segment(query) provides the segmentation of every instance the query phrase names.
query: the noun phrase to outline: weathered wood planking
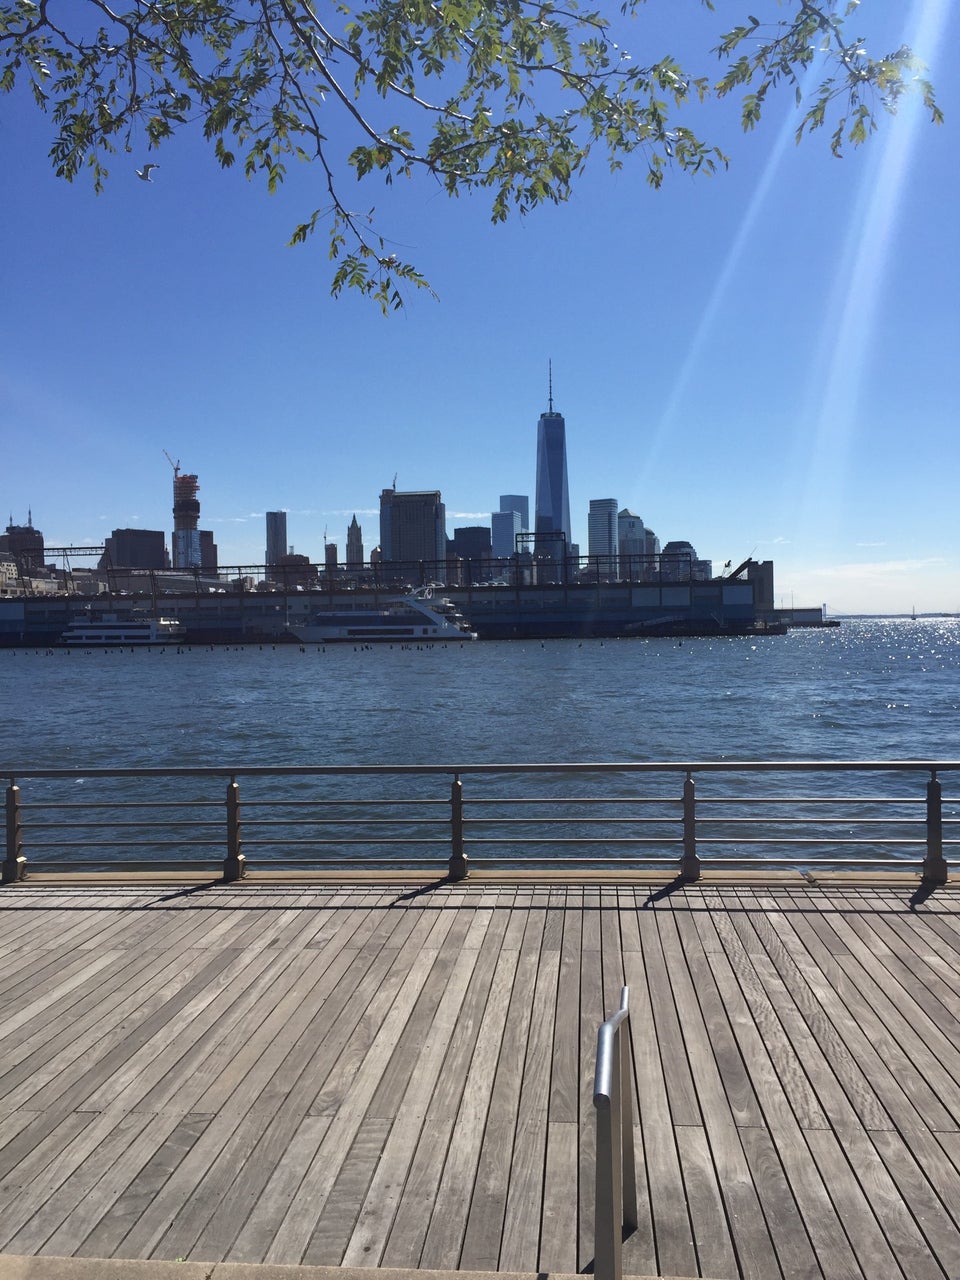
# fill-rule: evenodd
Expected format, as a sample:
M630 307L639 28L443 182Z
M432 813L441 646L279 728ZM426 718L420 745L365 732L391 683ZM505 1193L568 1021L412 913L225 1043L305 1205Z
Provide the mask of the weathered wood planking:
M515 884L190 885L16 886L0 892L0 1252L542 1272L583 1270L592 1263L594 1126L592 1091L597 1027L629 984L640 1228L624 1243L627 1273L725 1277L939 1277L960 1274L960 897L952 886L920 899L915 878L810 885L752 880L695 886Z

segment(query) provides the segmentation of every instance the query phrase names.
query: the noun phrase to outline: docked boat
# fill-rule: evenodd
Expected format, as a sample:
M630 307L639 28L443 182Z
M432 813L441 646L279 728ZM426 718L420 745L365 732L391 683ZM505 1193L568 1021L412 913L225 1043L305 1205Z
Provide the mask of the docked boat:
M106 615L97 619L86 618L74 620L62 634L61 642L70 647L159 645L178 642L184 638L186 633L184 626L178 619L159 617L132 617L120 620L114 615Z
M433 595L429 587L417 592L387 601L382 607L326 610L318 612L310 623L288 625L288 632L303 643L354 642L413 642L462 640L475 640L477 636L466 619L450 600Z

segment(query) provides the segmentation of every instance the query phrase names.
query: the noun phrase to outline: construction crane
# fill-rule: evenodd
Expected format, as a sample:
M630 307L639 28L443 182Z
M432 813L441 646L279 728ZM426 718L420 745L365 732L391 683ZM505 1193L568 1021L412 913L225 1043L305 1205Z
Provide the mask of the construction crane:
M180 466L180 461L174 462L170 454L164 449L162 450L164 455L174 470L175 475L175 479L179 478Z

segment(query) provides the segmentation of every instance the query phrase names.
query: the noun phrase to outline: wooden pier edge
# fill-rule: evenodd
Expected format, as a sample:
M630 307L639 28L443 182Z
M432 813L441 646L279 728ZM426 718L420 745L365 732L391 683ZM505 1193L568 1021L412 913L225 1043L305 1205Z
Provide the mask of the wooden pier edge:
M0 1255L0 1280L490 1280L493 1274L500 1280L582 1280L579 1276L556 1273L492 1273L488 1271L413 1271L408 1269L329 1267L294 1264L251 1264L224 1262L212 1263L184 1261L136 1260ZM658 1276L654 1277L624 1277L624 1280L691 1280L685 1277Z

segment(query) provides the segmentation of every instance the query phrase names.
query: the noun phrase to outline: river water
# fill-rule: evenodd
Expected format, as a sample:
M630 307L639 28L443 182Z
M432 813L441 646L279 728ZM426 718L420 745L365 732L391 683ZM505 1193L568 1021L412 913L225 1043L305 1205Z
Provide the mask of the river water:
M838 627L762 638L464 643L414 647L297 646L105 651L0 651L0 766L17 768L169 765L470 763L554 761L952 758L960 751L960 619L849 621Z
M960 619L850 620L837 628L793 631L785 636L721 639L493 642L355 648L351 645L74 651L0 650L0 768L11 775L34 768L232 767L289 765L510 764L553 762L960 759ZM341 833L371 811L363 802L382 795L423 797L434 792L412 780L399 780L392 792L382 779L354 779ZM63 802L65 783L30 783L33 800ZM289 856L289 825L261 850L265 860ZM277 798L281 785L247 779L244 798ZM959 772L943 776L948 818L956 818ZM204 801L217 809L215 841L222 841L222 779ZM572 792L568 777L546 779L541 794L558 797ZM767 780L777 796L797 795L796 782L787 775ZM618 795L625 790L622 775L606 775L598 794ZM485 779L487 795L511 794L507 782ZM857 775L858 794L889 794L865 781ZM302 796L308 785L284 784L282 798ZM924 779L913 775L908 793L920 802ZM60 839L71 839L67 819L88 816L68 809ZM120 846L102 857L126 859L134 855ZM739 795L751 793L739 775ZM570 828L579 839L590 828Z

